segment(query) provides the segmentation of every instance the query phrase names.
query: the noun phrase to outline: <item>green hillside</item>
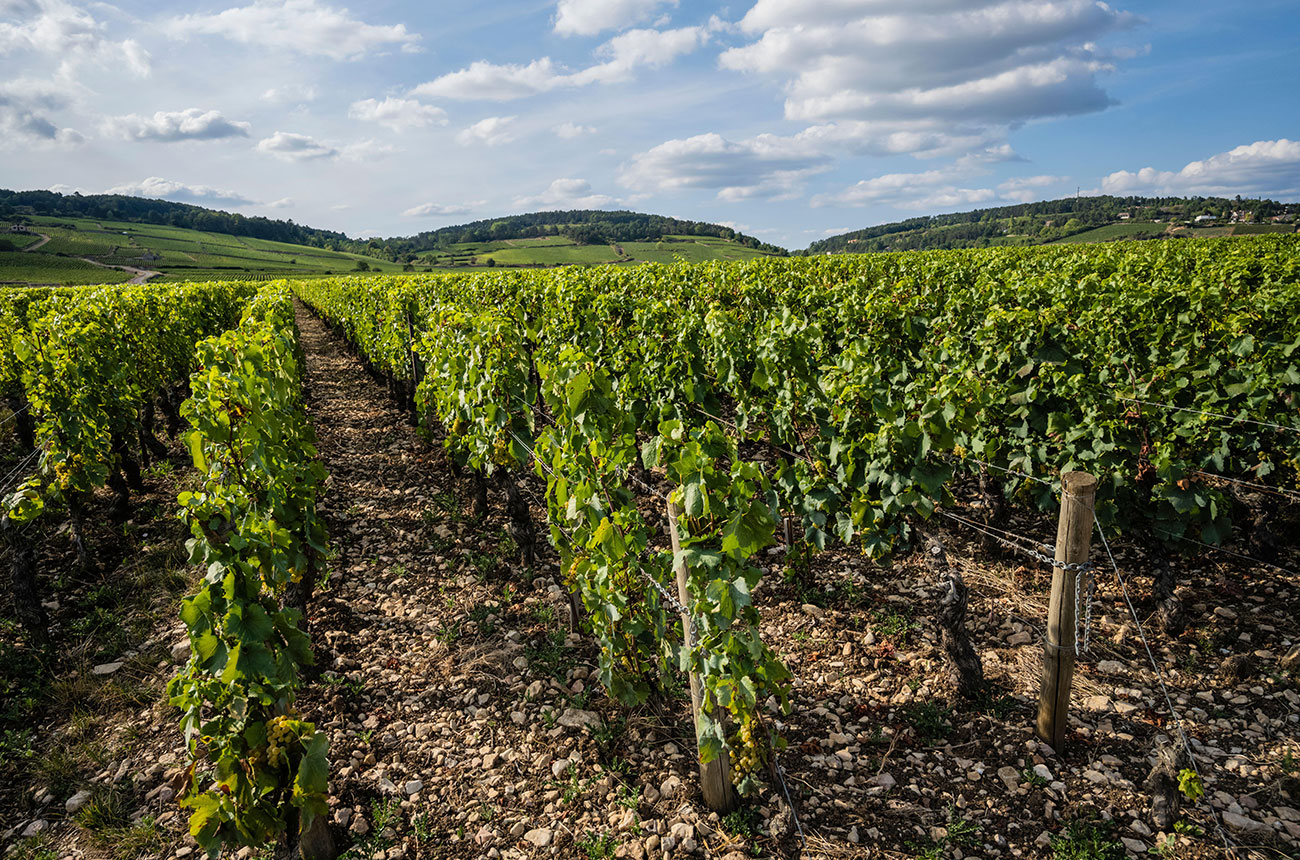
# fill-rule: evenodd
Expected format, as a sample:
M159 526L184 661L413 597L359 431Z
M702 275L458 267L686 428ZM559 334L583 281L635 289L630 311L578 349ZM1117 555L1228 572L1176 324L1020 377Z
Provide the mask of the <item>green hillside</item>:
M1077 197L934 216L924 216L853 231L813 243L804 253L815 254L1016 246L1221 235L1250 235L1267 232L1294 232L1300 205L1265 200L1234 198L1156 198L1100 196Z
M133 279L156 281L300 278L370 271L382 273L454 271L478 268L530 268L577 265L749 259L787 253L723 226L636 213L579 210L521 215L451 227L403 239L374 239L364 242L295 225L256 219L229 219L226 214L190 207L154 209L138 198L75 198L47 192L0 192L0 284L67 284L118 283ZM291 243L240 233L295 231L311 242L323 241L329 247ZM110 204L118 211L132 213L133 221L68 214ZM147 219L178 219L182 224L149 223ZM210 224L218 229L195 229L194 224Z

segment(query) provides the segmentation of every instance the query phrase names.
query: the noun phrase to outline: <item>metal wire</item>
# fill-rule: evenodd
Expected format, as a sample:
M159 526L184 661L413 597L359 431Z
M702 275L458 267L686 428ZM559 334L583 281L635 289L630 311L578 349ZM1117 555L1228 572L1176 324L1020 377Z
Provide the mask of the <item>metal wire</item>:
M941 509L935 511L945 517L964 524L1034 559L1050 566L1071 572L1087 572L1093 570L1095 566L1091 561L1070 563L1059 561L1052 555L1013 543L1012 539L1034 544L1051 553L1055 553L1055 545L1048 543L1037 543L1028 538L980 524L968 519L951 514Z
M1209 544L1184 536L1175 535L1169 532L1158 530L1152 530L1166 538L1170 538L1198 545L1211 550L1224 553L1255 564L1271 568L1280 572L1295 576L1300 576L1299 572L1219 546Z
M1300 435L1300 428L1263 421L1244 418L1235 418L1231 416L1185 407L1179 407L1161 403L1134 398L1118 396L1118 400L1146 405L1173 411L1186 412L1224 420L1236 423L1247 423L1271 428L1293 433Z
M1216 474L1197 469L1191 474L1214 480L1223 481L1256 489L1282 497L1292 501L1300 501L1300 494L1287 490Z
M11 413L7 418L0 422L0 428L4 427L30 409L31 405L27 403L20 409Z
M1204 782L1193 749L1184 729L1182 718L1174 705L1164 678L1164 673L1156 659L1145 634L1144 628L1132 601L1124 578L1119 569L1099 520L1094 510L1094 524L1101 538L1114 573L1149 660L1154 670L1167 706L1190 762L1199 779ZM1235 854L1231 841L1224 830L1217 811L1212 804L1207 803L1216 828L1230 856Z
M36 448L20 461L4 478L0 479L0 486L4 486L4 490L0 490L0 495L4 495L8 493L22 480L21 475L28 467L34 459L38 457L41 452L41 448Z

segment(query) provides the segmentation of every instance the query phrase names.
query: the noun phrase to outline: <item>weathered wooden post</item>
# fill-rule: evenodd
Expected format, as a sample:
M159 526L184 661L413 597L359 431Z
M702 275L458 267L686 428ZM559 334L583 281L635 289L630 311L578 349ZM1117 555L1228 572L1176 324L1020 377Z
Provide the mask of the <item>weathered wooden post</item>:
M1076 657L1076 601L1080 570L1076 567L1066 567L1083 564L1088 560L1094 523L1094 507L1097 479L1085 472L1067 472L1062 475L1062 494L1046 637L1043 679L1035 733L1058 753L1063 752L1068 724L1069 702Z
M728 757L725 752L709 762L700 764L700 780L705 803L710 809L720 813L730 812L739 805L739 798L732 784ZM692 600L688 584L688 573L685 563L680 557L680 540L677 525L678 509L670 500L667 504L668 528L673 553L678 599L683 607L689 608ZM692 671L689 676L692 707L692 715L695 726L698 746L701 726L700 718L706 692L698 675ZM690 649L694 644L694 630L690 615L682 614L682 621L684 637L683 648Z

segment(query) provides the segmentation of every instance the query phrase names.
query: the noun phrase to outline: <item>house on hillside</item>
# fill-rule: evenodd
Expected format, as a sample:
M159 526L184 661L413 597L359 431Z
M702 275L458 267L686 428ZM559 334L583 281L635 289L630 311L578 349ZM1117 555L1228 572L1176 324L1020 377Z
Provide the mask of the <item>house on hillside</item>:
M1119 220L1123 221L1131 219L1131 213L1127 212L1122 212L1117 215Z
M8 233L23 234L29 232L25 226L25 225L16 223L9 226Z
M1196 224L1203 224L1217 220L1215 215L1208 214L1196 215L1193 221Z

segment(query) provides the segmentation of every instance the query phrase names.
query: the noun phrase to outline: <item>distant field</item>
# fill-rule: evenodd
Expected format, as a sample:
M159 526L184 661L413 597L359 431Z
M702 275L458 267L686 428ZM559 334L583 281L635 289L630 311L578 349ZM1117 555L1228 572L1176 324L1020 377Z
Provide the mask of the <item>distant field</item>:
M1167 225L1153 222L1128 221L1104 226L1056 240L1050 244L1094 243L1154 236L1164 233Z
M1296 232L1296 224L1242 224L1234 225L1231 229L1231 235L1256 235L1274 233L1291 233Z
M538 245L494 251L486 255L489 259L495 260L498 265L516 266L535 265L561 265L614 263L620 258L610 245L579 245L570 243L566 245Z
M671 263L681 259L690 262L701 262L711 260L746 260L770 255L764 252L752 249L727 240L713 237L677 236L666 236L657 241L620 243L623 249L635 262Z
M39 249L16 258L0 259L0 282L23 283L114 283L130 279L130 274L92 266L73 258L86 257L111 266L127 266L162 272L167 281L283 277L292 278L356 272L360 261L371 271L390 273L402 271L402 265L355 254L168 226L69 218L40 217L31 219L33 232L48 235L51 240ZM25 245L36 241L36 236L13 235Z
M0 235L0 246L6 242L11 249L19 250L37 242L40 237L34 234L12 233L4 233Z
M108 283L121 283L131 279L131 274L117 270L98 267L77 259L39 253L15 252L0 252L0 283L61 284L82 285Z
M0 283L74 283L117 282L130 279L130 274L92 267L73 258L85 257L110 266L124 266L160 272L155 280L176 281L184 280L298 278L357 273L360 264L373 273L396 274L406 270L405 265L358 254L168 226L78 218L38 217L30 219L33 232L50 236L49 242L20 259L0 261ZM413 271L462 271L493 266L518 267L615 264L686 261L743 260L765 255L724 238L668 235L658 241L581 245L564 236L553 236L460 243L420 253L412 265ZM14 233L14 238L26 245L36 241L35 237Z

